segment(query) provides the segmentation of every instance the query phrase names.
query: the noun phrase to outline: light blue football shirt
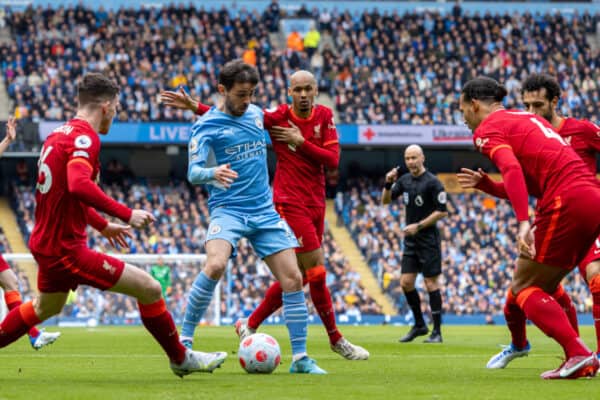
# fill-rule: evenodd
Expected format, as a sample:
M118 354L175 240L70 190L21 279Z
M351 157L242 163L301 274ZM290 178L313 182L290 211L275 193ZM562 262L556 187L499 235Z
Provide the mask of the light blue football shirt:
M270 190L266 155L267 155L266 136L263 127L263 111L258 107L251 104L242 116L237 117L224 113L213 107L199 119L193 126L188 148L189 158L188 179L193 185L206 184L209 194L208 205L210 211L223 206L236 211L250 214L272 207L272 195ZM215 167L228 163L239 176L227 190L214 178Z

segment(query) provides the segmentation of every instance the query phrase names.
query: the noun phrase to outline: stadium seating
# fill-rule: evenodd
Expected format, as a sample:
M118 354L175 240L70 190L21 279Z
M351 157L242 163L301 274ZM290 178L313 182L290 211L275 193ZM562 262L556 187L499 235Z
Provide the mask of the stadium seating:
M158 91L183 86L208 103L214 102L219 67L228 59L244 57L256 63L261 75L256 102L266 107L286 102L286 76L297 68L312 69L317 76L320 89L333 97L341 123L461 124L462 120L457 108L460 87L470 78L483 73L504 82L509 90L506 106L513 107L519 104L519 83L528 73L545 71L557 75L563 90L559 108L564 115L600 120L600 96L598 50L592 50L586 35L595 33L600 14L575 14L573 22L565 23L562 15L469 15L444 15L424 13L398 15L372 11L358 15L339 11L319 13L301 8L300 13L317 21L321 34L318 51L309 59L310 47L300 51L278 48L269 35L278 22L269 9L240 13L234 18L225 10L211 12L186 6L136 9L121 8L117 11L92 10L77 6L28 9L22 12L10 11L6 20L13 37L13 43L0 45L0 67L17 116L34 120L65 120L73 116L76 78L84 71L104 71L116 79L123 88L121 95L122 110L117 119L123 121L156 121L189 120L193 114L164 108L158 101Z

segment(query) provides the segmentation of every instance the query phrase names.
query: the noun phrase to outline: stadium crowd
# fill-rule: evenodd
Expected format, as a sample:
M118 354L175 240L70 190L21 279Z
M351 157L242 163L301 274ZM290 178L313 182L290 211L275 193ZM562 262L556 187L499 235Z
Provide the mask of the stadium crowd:
M124 184L113 183L104 187L107 194L131 206L151 210L158 221L145 231L134 231L132 240L128 240L130 248L122 251L129 253L168 254L203 254L208 220L208 211L205 194L200 187L191 187L183 183L174 183L167 186L151 185L124 180ZM222 281L221 300L221 315L235 319L249 315L260 302L273 278L265 264L256 256L247 240L243 239L238 244L237 255L232 261L231 270ZM360 284L360 276L354 271L327 231L323 243L329 273L328 282L332 295L335 310L338 316L360 316L364 314L381 314L381 310ZM138 308L132 299L118 294L106 293L87 287L81 287L71 296L62 316L89 317L108 324L115 318L134 321L138 314ZM170 309L177 320L182 318L186 304L188 292L201 267L201 263L177 262L171 264L171 286L165 292ZM13 205L26 241L33 229L35 198L32 186L14 185ZM93 230L89 229L89 244L91 248L104 252L114 251L106 240ZM152 265L145 265L149 271Z
M512 275L513 262L517 256L515 249L517 223L509 202L492 198L480 193L451 194L451 210L448 218L440 224L442 259L442 283L445 313L460 315L482 314L491 315L502 314L506 290ZM395 201L389 206L379 206L383 181L361 178L350 181L348 190L338 198L337 210L385 292L391 297L402 314L411 313L400 286L400 269L403 247L402 243L403 235L404 208L400 206L400 200ZM587 286L575 269L563 283L579 312L591 312L592 300ZM427 304L427 294L422 283L417 282L417 287L420 291L424 311Z
M286 102L286 76L298 68L314 70L321 91L332 96L342 123L460 124L463 120L458 111L459 90L469 78L483 74L504 82L509 90L505 106L512 107L518 104L520 81L531 72L549 72L558 76L563 92L559 106L564 115L600 120L600 52L591 48L588 35L595 34L600 13L577 15L567 22L564 16L532 14L476 15L458 9L447 15L426 12L399 15L374 11L357 14L336 10L319 12L301 6L294 17L311 18L316 23L304 38L292 31L286 45L277 40L278 21L285 16L275 0L265 11L192 8L184 5L156 8L106 10L102 7L92 11L81 6L29 8L22 12L9 10L6 22L12 34L13 42L0 45L0 67L9 95L14 100L16 116L34 120L65 120L72 117L76 78L86 71L104 71L122 84L120 121L190 120L193 114L163 107L159 102L158 92L183 86L208 103L214 102L218 69L228 59L241 58L257 66L261 76L256 95L258 104L267 107Z

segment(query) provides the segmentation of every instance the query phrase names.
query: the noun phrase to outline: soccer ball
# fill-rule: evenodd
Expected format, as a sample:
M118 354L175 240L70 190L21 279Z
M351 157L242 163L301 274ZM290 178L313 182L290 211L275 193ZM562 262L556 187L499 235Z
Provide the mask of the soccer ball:
M262 333L255 333L242 340L238 350L238 358L241 366L249 373L272 373L280 363L281 359L280 347L277 341L270 335Z

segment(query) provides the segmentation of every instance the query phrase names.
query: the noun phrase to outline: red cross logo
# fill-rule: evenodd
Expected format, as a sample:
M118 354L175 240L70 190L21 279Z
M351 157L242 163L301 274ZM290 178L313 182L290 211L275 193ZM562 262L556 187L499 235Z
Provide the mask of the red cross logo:
M363 132L363 136L368 140L366 141L371 141L372 139L376 134L371 128L366 128L368 129Z

